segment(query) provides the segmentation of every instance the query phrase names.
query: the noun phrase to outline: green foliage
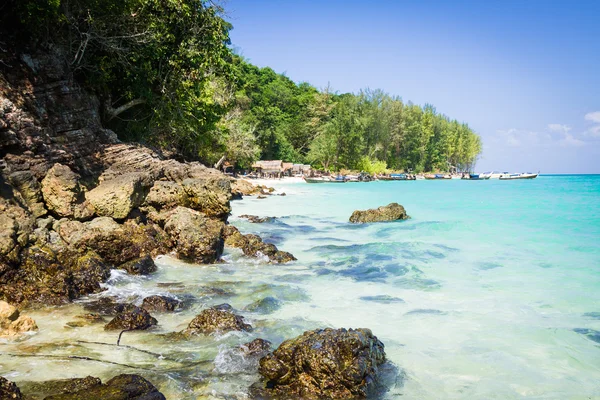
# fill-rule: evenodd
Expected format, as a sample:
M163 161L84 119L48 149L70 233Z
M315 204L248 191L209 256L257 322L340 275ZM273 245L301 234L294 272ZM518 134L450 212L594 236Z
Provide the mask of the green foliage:
M357 170L363 171L372 174L382 174L387 172L387 165L386 161L375 160L371 160L371 159L365 156L366 157L362 157L357 166Z
M0 31L15 31L36 45L53 44L52 48L61 48L76 78L100 98L104 106L103 122L123 139L145 142L212 164L224 155L239 166L247 166L256 158L312 163L324 169L361 169L373 173L383 172L387 168L416 172L472 169L481 149L481 140L467 125L438 114L432 106L421 107L391 96L380 90L367 89L355 94L335 94L328 88L319 90L306 83L297 83L269 68L260 68L233 54L228 46L230 25L222 16L222 10L210 0L9 0L0 19Z

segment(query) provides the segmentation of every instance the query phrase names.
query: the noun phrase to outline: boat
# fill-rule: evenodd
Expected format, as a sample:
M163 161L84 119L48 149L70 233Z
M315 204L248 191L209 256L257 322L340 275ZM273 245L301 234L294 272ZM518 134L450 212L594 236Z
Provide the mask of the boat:
M538 177L539 173L540 172L536 173L520 173L508 174L504 174L499 177L500 180L507 180L528 179L534 179Z
M486 174L468 174L469 177L464 179L473 180L486 180L490 179L490 175Z
M310 178L304 177L305 182L310 183L344 183L347 181L342 177L338 177L334 178L328 177L318 177ZM342 179L337 179L340 178Z
M511 173L507 172L499 172L493 171L490 176L490 179L498 179L503 175L508 175Z
M425 179L430 180L437 180L450 179L452 178L451 175L447 174L446 175L442 174L427 174L426 176L425 174Z
M405 174L390 174L391 181L392 180L408 180L408 176Z

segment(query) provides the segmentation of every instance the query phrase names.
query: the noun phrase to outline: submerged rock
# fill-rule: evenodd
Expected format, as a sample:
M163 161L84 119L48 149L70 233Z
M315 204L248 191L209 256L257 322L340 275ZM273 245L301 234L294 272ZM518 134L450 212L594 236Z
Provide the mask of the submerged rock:
M126 270L129 274L134 275L147 275L151 273L156 272L157 268L151 256L147 255L146 256L132 260L120 265L118 269Z
M197 334L225 333L231 331L248 331L252 330L251 325L245 323L243 317L233 313L231 306L224 304L223 305L217 306L204 310L192 320L186 329L182 333L190 335Z
M352 223L363 223L380 222L402 220L410 219L403 206L402 206L397 203L390 203L389 205L380 207L376 209L371 209L362 211L358 210L354 211L349 220Z
M101 297L103 298L89 302L84 303L83 306L85 310L102 315L114 315L125 312L134 310L136 306L130 303L126 303L118 302L113 298L107 297Z
M321 398L342 399L367 396L375 388L378 378L378 367L385 362L384 345L372 333L369 329L321 329L306 332L297 338L285 341L277 349L260 360L259 372L264 380L264 384L255 384L251 390L259 396L293 398Z
M175 310L180 304L179 300L165 296L155 295L144 298L143 302L141 307L147 311L167 312L171 312Z
M144 309L135 306L131 309L120 313L115 316L115 318L105 325L105 330L144 330L149 328L152 326L157 324L157 320L154 318Z
M127 374L122 374L111 379L104 384L98 378L90 377L62 381L63 388L54 381L48 389L47 393L51 391L53 394L45 398L45 400L87 400L91 399L114 400L165 400L164 395L148 381L139 375Z
M245 215L240 215L239 218L247 219L249 222L254 223L260 223L271 222L275 220L275 217L259 217L254 215L250 215L244 214Z
M268 314L272 313L280 308L281 308L281 302L273 297L269 296L258 300L252 303L245 307L245 310L262 314Z
M5 378L0 376L0 399L5 400L20 400L23 398L21 393L19 389L16 384L10 381Z

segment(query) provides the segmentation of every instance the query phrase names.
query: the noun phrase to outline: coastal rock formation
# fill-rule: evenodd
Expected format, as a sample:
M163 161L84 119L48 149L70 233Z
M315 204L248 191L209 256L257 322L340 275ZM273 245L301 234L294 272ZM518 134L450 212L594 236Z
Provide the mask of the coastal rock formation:
M380 207L376 209L371 209L362 211L358 210L354 211L349 220L352 223L363 223L380 222L402 220L410 219L403 206L402 206L397 203L390 203L389 205Z
M23 398L21 393L19 389L16 384L10 381L5 378L0 376L0 399L5 400L20 400Z
M271 263L285 263L297 260L291 253L278 250L275 245L263 242L259 236L252 234L241 234L238 229L231 225L227 225L224 230L225 242L226 247L240 248L246 256L253 257L257 257L264 256L268 258Z
M384 345L367 329L321 329L306 332L297 338L285 341L277 349L260 360L259 372L264 380L264 384L254 385L253 392L267 397L306 398L321 398L342 399L360 397L366 397L374 387L378 377L378 367L385 362Z
M270 296L266 297L258 300L252 303L245 307L245 311L255 312L261 314L268 314L272 313L280 308L281 308L281 302L275 298Z
M40 383L38 391L45 395L45 400L84 400L91 399L114 400L165 400L164 395L154 386L148 381L139 375L127 374L123 374L114 377L102 385L100 378L90 377L51 381Z
M14 337L26 332L36 331L38 328L34 320L30 317L25 315L21 315L17 308L4 301L0 301L0 337Z
M166 312L171 312L175 310L180 305L179 301L173 298L165 296L155 295L154 296L150 296L143 299L143 302L141 307L147 311Z
M211 263L217 260L221 255L223 251L224 241L222 236L224 225L221 221L207 218L204 214L184 207L178 207L167 216L164 226L165 230L171 237L174 241L177 254L179 258L198 263Z
M186 329L182 333L189 335L200 334L223 333L231 331L248 331L252 330L251 325L245 323L243 317L235 314L229 305L222 305L209 308L204 310L192 320Z
M150 315L145 309L134 306L130 309L117 314L115 318L105 325L105 330L144 330L149 328L152 326L157 324L157 320Z

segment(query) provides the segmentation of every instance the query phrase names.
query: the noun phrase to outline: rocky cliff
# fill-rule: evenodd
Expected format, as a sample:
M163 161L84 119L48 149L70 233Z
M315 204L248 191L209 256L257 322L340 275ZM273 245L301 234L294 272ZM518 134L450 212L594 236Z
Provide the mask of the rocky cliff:
M182 259L198 263L216 262L223 251L225 223L230 211L231 188L229 177L198 163L185 163L166 158L155 151L140 145L120 143L114 133L102 127L99 102L72 79L68 64L57 49L46 53L4 55L0 67L0 154L1 158L0 191L0 298L16 304L42 303L56 304L101 290L100 283L107 279L111 268L131 269L131 265L158 254L173 251Z

